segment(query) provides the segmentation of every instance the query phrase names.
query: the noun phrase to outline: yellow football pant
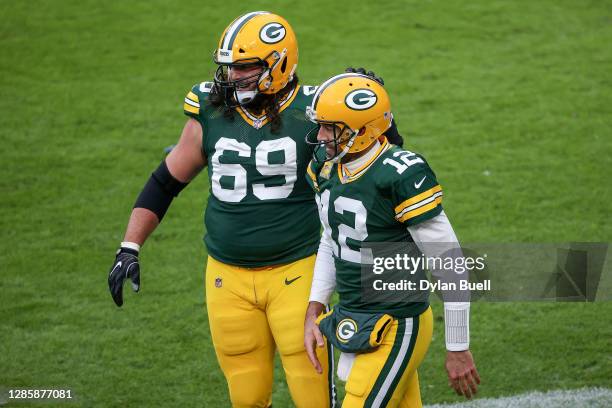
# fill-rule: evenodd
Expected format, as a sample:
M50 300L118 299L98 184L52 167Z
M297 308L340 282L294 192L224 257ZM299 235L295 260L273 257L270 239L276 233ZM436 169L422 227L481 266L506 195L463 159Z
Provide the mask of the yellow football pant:
M217 359L228 383L230 397L233 407L270 407L273 378L273 361L275 349L279 351L291 396L297 407L324 408L332 405L331 401L335 399L335 391L329 367L333 358L331 347L319 348L318 357L324 369L323 374L317 374L310 362L304 349L304 321L312 279L315 259L314 255L289 264L265 268L250 269L224 264L209 256L206 271L206 295L209 323Z
M357 354L345 387L346 393L342 406L344 408L369 407L387 407L418 408L422 407L419 386L417 369L425 356L432 338L433 323L431 307L417 317L395 320L381 345L374 352Z

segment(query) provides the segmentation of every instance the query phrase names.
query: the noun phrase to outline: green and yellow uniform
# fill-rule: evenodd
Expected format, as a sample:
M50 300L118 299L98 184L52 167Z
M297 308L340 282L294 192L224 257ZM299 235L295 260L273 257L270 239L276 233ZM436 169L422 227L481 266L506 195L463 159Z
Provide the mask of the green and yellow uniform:
M372 160L353 174L349 174L346 168L340 164L327 163L323 165L311 162L307 178L317 193L317 199L323 226L332 237L337 286L341 306L348 310L382 312L388 313L396 317L408 317L420 314L429 306L428 302L407 304L401 303L394 304L369 302L361 298L361 260L360 249L362 243L401 242L413 242L406 226L414 225L438 215L442 210L442 190L434 174L423 157L390 144L385 140Z
M365 406L421 406L416 369L425 355L432 335L432 317L428 301L416 303L377 303L362 298L361 281L361 258L360 249L363 243L376 242L413 242L406 226L412 226L432 218L442 212L442 190L434 174L423 157L390 144L384 139L372 158L360 168L351 173L341 164L310 162L307 179L316 192L320 218L326 233L331 237L336 276L336 290L339 295L339 306L346 310L358 312L387 313L395 318L381 346L371 353L361 353L357 356L346 385L347 394L342 407Z
M275 349L279 351L291 395L298 407L331 407L335 398L330 369L331 349L325 348L317 350L325 371L324 375L316 374L309 362L303 344L303 325L320 233L320 228L314 194L304 177L312 152L305 142L305 135L314 125L305 119L305 109L312 99L313 87L297 87L279 104L282 126L279 132L273 133L267 117L254 117L240 106L235 109L233 120L224 115L225 106L213 106L207 99L213 83L205 82L194 86L185 98L184 113L199 122L203 129L202 152L207 157L210 192L205 214L205 242L209 254L206 270L206 292L207 310L215 352L228 384L232 405L236 407L268 407L271 402Z
M213 83L205 82L194 86L185 98L184 113L201 123L203 131L202 149L208 160L208 171L210 194L205 214L206 235L204 239L210 255L223 263L245 267L258 267L288 263L315 254L319 240L319 226L314 195L303 177L313 151L304 141L305 134L314 126L305 119L305 108L311 101L312 87L298 87L288 94L280 104L282 127L278 133L272 133L266 116L257 119L239 106L233 120L228 120L224 115L224 107L214 106L207 101Z

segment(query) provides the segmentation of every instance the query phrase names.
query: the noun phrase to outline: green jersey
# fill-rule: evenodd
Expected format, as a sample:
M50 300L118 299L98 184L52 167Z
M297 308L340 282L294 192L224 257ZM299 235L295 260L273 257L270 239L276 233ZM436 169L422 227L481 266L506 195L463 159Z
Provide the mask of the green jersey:
M420 314L428 307L428 301L416 303L382 303L370 302L362 298L361 277L361 248L363 243L404 242L414 242L407 228L438 215L442 210L441 200L442 192L435 175L422 156L390 144L385 140L371 160L351 175L343 165L329 163L321 164L310 162L307 179L316 192L320 218L326 235L331 238L336 274L336 289L339 294L340 305L349 310L362 311L385 312L397 317L408 317Z
M257 267L288 263L314 254L318 248L320 230L314 194L303 176L311 159L312 149L305 143L305 135L315 126L305 118L305 111L314 93L314 87L297 87L284 98L280 105L282 127L278 133L272 133L266 116L255 117L240 107L236 108L233 119L224 116L224 107L214 106L209 102L208 95L212 88L212 83L204 82L193 87L185 99L184 113L201 123L203 131L202 150L208 161L208 172L210 192L205 214L206 233L204 239L209 255L224 263L246 267Z

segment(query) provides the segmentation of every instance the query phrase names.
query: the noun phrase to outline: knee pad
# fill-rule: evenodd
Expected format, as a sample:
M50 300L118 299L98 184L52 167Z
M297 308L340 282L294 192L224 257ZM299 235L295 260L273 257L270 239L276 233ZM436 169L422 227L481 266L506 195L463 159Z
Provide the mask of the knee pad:
M365 398L370 390L373 383L375 382L377 373L369 370L358 369L358 370L352 369L347 382L345 388L346 393L351 394L357 397L361 398Z
M258 369L254 369L241 371L232 373L227 376L228 383L231 402L234 408L250 408L254 407L261 408L268 408L271 404L272 382L272 377L266 378Z

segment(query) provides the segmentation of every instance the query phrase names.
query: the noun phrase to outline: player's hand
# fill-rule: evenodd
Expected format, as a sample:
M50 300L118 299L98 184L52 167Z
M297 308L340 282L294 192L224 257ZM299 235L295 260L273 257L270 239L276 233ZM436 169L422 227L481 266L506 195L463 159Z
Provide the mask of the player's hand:
M471 399L472 396L477 393L478 384L480 384L480 378L471 354L469 350L456 352L447 351L446 363L445 365L449 380L449 385L455 390L458 395L464 395L467 399Z
M117 252L115 260L108 277L108 283L111 295L117 306L122 306L123 302L123 284L127 277L131 279L132 288L134 292L138 292L140 288L140 274L138 256L138 251L130 248L121 247Z
M365 75L380 83L382 85L384 85L384 80L380 77L376 76L376 74L372 71L366 71L366 69L362 67L358 68L349 67L345 69L346 74L347 73L356 73L360 74Z
M324 342L323 336L317 324L315 323L317 318L322 312L325 306L318 302L310 302L306 313L304 331L304 343L306 351L312 365L319 374L323 372L322 367L317 357L316 347L324 347L325 343Z

